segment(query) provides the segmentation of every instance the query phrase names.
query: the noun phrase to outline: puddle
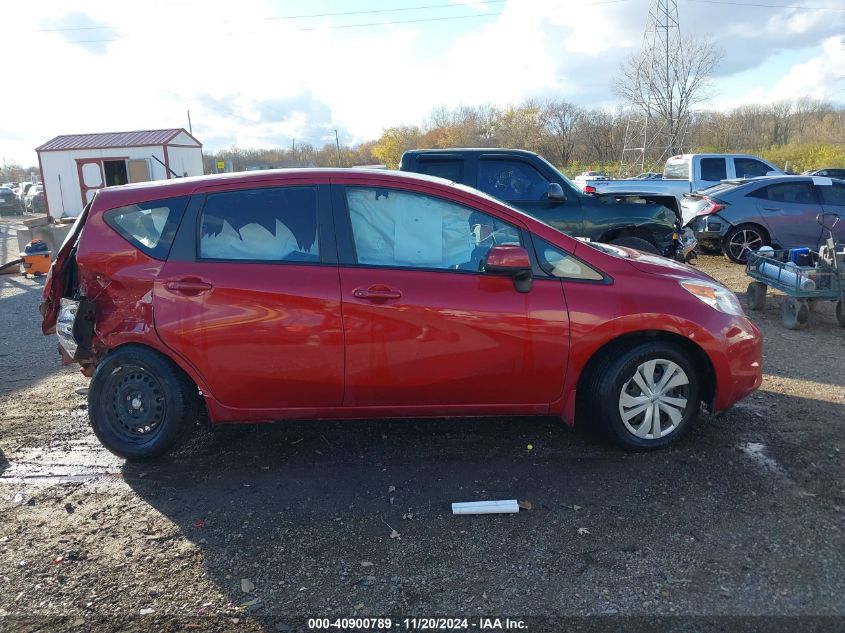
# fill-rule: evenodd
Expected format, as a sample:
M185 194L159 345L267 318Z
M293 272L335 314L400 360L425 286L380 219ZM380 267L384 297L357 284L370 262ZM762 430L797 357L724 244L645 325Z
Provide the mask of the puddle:
M121 466L123 461L110 454L98 445L86 440L76 440L59 447L23 449L7 456L8 465L0 477L0 484L20 484L44 486L75 482L96 482L100 483L119 482L122 477Z

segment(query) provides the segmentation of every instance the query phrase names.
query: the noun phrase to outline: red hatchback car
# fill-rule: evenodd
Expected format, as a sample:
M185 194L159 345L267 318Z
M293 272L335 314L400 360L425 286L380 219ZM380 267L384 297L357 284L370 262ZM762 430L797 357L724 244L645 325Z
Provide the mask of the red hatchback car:
M481 192L437 178L386 171L312 169L232 174L115 187L102 190L82 213L59 252L44 290L43 333L57 333L64 362L78 362L90 377L89 412L94 432L109 451L130 459L150 458L168 450L194 423L203 405L212 424L302 418L375 418L504 415L553 415L598 425L627 448L655 448L679 438L703 406L714 412L723 411L761 384L761 336L729 290L695 268L632 250L579 241Z

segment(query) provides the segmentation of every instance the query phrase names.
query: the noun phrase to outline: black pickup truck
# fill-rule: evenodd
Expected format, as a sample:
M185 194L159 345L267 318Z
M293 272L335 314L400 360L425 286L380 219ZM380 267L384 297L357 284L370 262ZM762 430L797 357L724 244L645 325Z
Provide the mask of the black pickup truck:
M692 234L682 234L680 216L671 206L645 197L594 196L585 194L544 158L532 152L512 149L476 148L411 150L404 152L399 170L438 176L479 189L573 236L632 248L682 260L686 259L696 246Z

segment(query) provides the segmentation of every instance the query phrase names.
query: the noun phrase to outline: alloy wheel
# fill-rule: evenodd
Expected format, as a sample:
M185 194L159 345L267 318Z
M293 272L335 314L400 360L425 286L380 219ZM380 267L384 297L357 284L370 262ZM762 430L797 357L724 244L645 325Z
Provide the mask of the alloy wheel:
M731 235L728 245L728 249L733 257L739 261L744 261L750 251L755 251L766 244L758 231L751 229L743 229Z

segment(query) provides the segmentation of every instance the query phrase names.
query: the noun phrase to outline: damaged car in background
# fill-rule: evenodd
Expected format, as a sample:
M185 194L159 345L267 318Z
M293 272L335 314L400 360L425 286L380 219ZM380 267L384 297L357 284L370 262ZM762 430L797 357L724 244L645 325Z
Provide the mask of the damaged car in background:
M729 180L694 194L688 194L681 203L683 217L687 227L693 230L702 249L711 252L723 252L727 258L736 263L745 263L749 253L766 246L782 249L809 247L815 251L825 238L824 230L816 220L819 215L827 213L845 216L845 181L817 176L767 176L758 178ZM845 241L845 223L841 223L834 229L835 239Z
M411 149L402 155L400 170L437 176L478 189L507 203L570 235L590 240L623 246L684 261L689 259L696 246L692 232L683 230L677 203L673 195L645 194L627 194L602 196L588 195L539 154L524 150L498 148Z

